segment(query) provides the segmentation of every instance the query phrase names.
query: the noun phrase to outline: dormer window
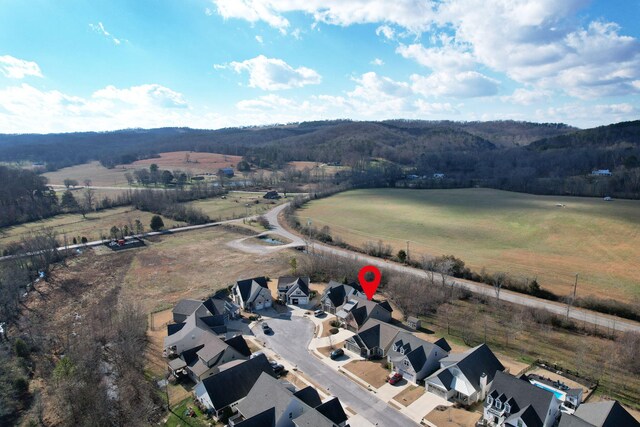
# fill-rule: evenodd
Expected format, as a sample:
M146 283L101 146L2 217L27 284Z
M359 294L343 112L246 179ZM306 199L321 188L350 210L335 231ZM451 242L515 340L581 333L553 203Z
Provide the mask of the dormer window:
M487 398L487 405L490 406L493 404L493 398L489 396Z
M506 404L505 402L504 409L506 413L510 413L511 407L510 409L510 405L507 403Z
M499 410L502 408L502 402L500 400L496 400L495 403L495 408Z

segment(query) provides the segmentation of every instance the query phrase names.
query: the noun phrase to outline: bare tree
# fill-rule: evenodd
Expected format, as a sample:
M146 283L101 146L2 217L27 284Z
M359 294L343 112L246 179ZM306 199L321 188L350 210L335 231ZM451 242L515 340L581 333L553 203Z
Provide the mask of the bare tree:
M506 274L501 272L498 272L493 275L493 283L494 289L496 296L497 301L499 302L499 299L501 290L507 279L507 275Z

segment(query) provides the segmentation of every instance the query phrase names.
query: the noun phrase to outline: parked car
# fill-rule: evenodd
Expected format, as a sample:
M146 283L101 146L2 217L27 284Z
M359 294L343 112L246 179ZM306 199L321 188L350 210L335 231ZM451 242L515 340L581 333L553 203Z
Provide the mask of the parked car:
M340 348L333 350L330 354L330 358L333 360L335 360L344 355L344 350Z
M252 359L261 355L264 355L264 352L260 351L253 353L250 355L250 359Z
M269 325L265 322L263 322L262 325L262 329L265 334L267 334L273 332Z
M280 375L284 373L285 369L284 366L274 361L270 361L270 364L273 370L276 375Z
M315 310L314 313L315 317L320 317L324 315L326 313L321 309L317 309L319 310Z
M394 373L389 377L388 382L389 384L394 385L400 382L403 378L402 374L395 372L397 373Z

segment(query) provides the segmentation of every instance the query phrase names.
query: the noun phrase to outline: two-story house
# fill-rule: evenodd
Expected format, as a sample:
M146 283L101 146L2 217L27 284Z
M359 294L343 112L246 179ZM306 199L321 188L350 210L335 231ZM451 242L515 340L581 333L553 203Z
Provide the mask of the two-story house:
M239 305L243 310L251 312L260 310L271 307L273 298L269 289L266 277L255 277L255 278L240 280L236 282L232 289L232 297L235 303Z
M440 369L428 377L425 381L425 387L427 391L440 396L450 401L457 402L467 405L484 400L487 393L493 381L496 372L504 371L504 367L486 344L482 344L463 353L452 354L440 360Z
M284 276L279 278L277 287L278 291L278 298L287 304L298 305L307 305L309 302L309 298L310 294L309 285L310 280L309 277L302 277Z
M397 334L393 341L393 343L387 354L387 360L391 364L392 370L401 374L407 380L415 383L422 380L438 369L440 360L448 355L451 348L443 337L434 343L427 342L406 331L402 331Z
M392 308L387 301L378 302L362 297L354 295L344 304L336 314L336 316L346 329L355 332L359 330L369 319L376 319L385 322L391 321Z
M497 371L484 404L483 419L489 426L524 427L553 427L560 416L560 402L553 393L531 384L526 377L517 378L503 372Z
M346 303L354 296L365 297L364 293L359 285L355 283L349 284L345 284L333 281L330 282L324 291L320 301L322 309L327 312L335 315L342 307Z

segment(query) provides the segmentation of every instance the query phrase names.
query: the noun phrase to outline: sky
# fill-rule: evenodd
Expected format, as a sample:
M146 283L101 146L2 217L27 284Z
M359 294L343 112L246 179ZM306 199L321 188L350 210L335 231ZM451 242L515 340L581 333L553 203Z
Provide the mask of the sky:
M562 123L585 128L640 118L640 0L132 0L0 0L0 133L41 133L183 126L209 129L331 119L375 120L404 119L472 121L505 120Z

